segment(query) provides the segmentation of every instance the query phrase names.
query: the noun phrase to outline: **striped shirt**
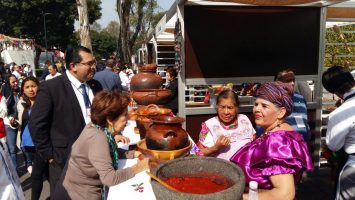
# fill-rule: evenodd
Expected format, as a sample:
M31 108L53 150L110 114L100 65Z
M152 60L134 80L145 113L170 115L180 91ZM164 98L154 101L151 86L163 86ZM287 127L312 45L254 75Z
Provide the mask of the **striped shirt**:
M308 120L306 102L304 98L300 93L296 92L295 91L292 99L293 101L293 112L285 119L287 123L291 125L295 130L296 131L303 135L303 137L305 141L309 141L310 139L310 128L308 122Z

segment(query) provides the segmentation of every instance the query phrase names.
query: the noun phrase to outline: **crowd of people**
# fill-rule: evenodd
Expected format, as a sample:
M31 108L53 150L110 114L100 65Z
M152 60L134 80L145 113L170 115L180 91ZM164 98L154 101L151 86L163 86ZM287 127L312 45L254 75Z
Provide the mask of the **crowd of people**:
M99 72L96 67L97 63L91 50L82 46L69 46L66 52L65 63L56 63L46 62L46 67L40 79L24 73L18 65L13 64L13 72L5 72L0 99L0 153L2 161L0 166L1 178L8 180L11 190L7 190L8 195L16 195L16 199L24 199L16 172L18 168L17 157L18 150L22 150L26 168L31 175L32 199L39 199L45 178L49 180L51 199L106 199L109 187L130 179L136 174L149 168L149 159L144 157L140 151L117 149L117 142L130 140L119 134L125 127L127 123L128 106L132 100L129 94L129 82L135 72L126 65L122 65L113 57L106 59L105 65ZM259 199L295 199L296 185L301 181L303 172L312 170L313 166L307 143L310 139L310 129L308 123L306 102L303 96L295 90L295 75L292 70L286 69L277 73L274 81L262 84L255 94L256 99L250 116L239 113L239 101L237 93L231 88L227 88L218 94L216 102L216 116L203 122L198 141L198 156L209 156L226 160L239 165L245 174L246 182L256 181L260 189ZM339 180L336 199L348 199L355 198L355 194L351 187L354 180L354 129L355 82L351 74L342 67L330 67L322 76L323 87L343 99L344 103L330 115L326 142L330 149L336 151L343 148L349 157L339 174ZM170 107L175 115L178 113L177 74L174 68L168 68L166 72L168 82L165 87L172 90L171 100L166 106ZM131 159L139 157L137 165L123 169L118 168L119 158ZM242 199L248 199L248 193L244 193Z

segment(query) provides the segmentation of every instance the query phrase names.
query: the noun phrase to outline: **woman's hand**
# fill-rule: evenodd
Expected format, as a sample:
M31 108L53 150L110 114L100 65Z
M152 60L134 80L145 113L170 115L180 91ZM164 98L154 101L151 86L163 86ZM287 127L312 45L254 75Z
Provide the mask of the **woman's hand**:
M222 148L230 146L230 139L223 135L222 135L220 136L219 136L214 146L217 150L218 150Z
M134 154L134 158L139 158L137 159L142 160L146 157L139 151L135 151Z
M138 160L138 163L132 167L132 169L135 175L136 174L137 174L142 171L149 169L149 158L145 158L147 157L143 158L142 160Z
M248 200L248 193L243 193L242 198L242 200Z
M130 139L127 137L120 135L115 135L114 138L116 142L117 143L121 142L125 144L129 144L130 143Z

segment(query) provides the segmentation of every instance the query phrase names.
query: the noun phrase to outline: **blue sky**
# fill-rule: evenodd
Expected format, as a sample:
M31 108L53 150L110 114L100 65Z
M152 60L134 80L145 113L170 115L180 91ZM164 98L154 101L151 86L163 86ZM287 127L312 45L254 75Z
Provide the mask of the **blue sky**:
M119 21L118 20L118 17L116 11L115 12L116 5L116 1L114 0L101 0L102 4L101 2L102 11L101 9L102 14L102 18L97 21L101 26L102 28L106 27L109 22L115 20ZM158 4L162 9L163 10L168 10L172 4L173 4L174 0L157 0Z

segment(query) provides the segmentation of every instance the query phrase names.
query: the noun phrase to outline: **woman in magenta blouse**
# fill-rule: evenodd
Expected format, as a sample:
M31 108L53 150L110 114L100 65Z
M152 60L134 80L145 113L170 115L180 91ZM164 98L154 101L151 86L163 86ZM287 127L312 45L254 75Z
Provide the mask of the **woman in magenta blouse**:
M306 144L301 134L298 133L288 124L284 120L292 111L293 104L292 99L292 88L288 85L278 82L264 83L257 92L256 96L257 98L254 105L253 110L256 125L262 127L265 132L257 139L247 144L239 150L236 154L232 156L231 161L237 164L243 169L246 179L246 183L253 181L257 181L260 189L264 189L259 192L259 199L290 200L295 198L295 184L299 182L303 171L308 170L312 170L313 166L311 158ZM247 199L249 194L244 194L242 199Z

